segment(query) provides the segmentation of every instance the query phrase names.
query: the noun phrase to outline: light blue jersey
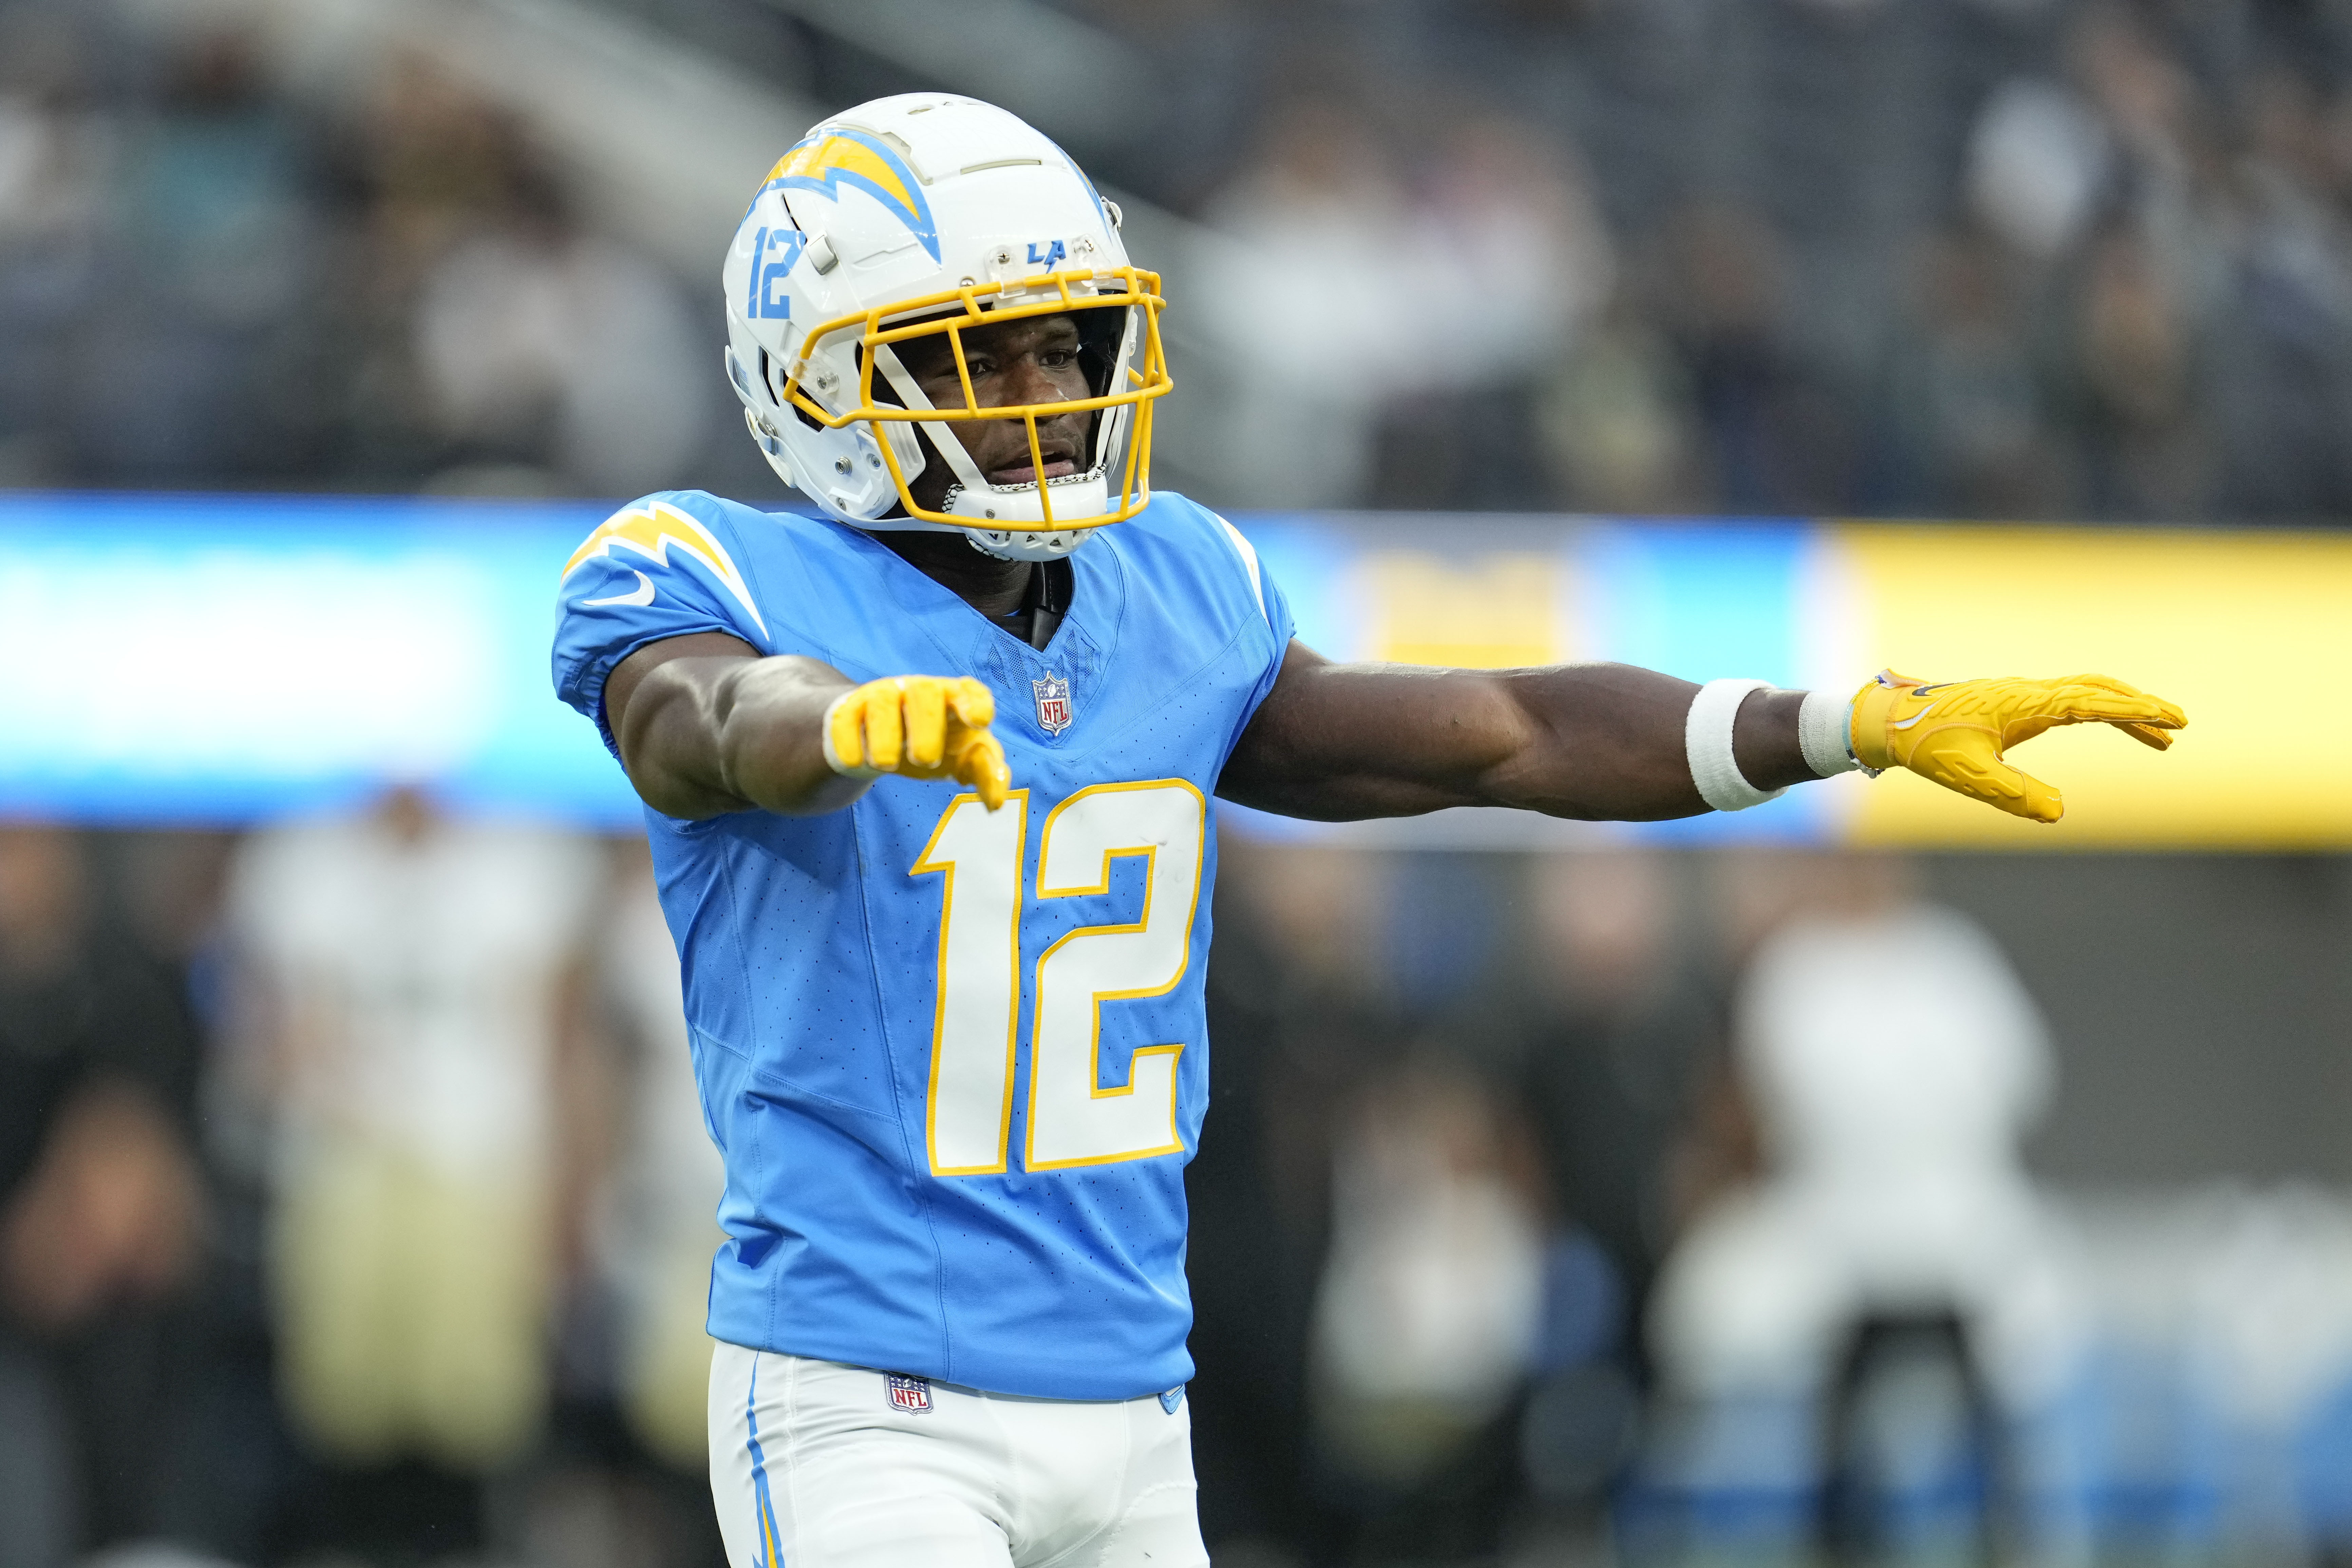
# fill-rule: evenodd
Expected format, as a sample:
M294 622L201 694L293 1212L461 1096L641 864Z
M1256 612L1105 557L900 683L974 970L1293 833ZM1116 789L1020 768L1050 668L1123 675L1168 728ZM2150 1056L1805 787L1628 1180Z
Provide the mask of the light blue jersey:
M604 731L603 688L614 665L641 645L687 633L723 630L768 653L810 655L858 681L896 674L971 675L992 689L1015 796L993 815L957 784L884 777L849 809L805 819L747 811L697 824L646 812L662 900L683 963L687 1012L706 1116L728 1170L708 1328L730 1342L1039 1397L1122 1399L1176 1387L1191 1376L1182 1168L1195 1149L1209 1079L1203 994L1215 851L1212 795L1226 757L1275 679L1292 631L1287 606L1239 533L1204 508L1167 493L1075 554L1075 599L1045 651L1034 651L857 529L672 491L635 503L592 534L566 567L552 666L558 692Z

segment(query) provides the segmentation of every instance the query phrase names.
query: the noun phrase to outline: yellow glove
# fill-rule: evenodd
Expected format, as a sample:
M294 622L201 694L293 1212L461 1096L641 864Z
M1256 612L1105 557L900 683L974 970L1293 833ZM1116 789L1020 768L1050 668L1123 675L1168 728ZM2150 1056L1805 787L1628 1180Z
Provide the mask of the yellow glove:
M2063 813L2060 792L2004 762L2005 750L2056 726L2087 722L2110 723L2152 749L2166 750L2187 720L2179 707L2107 677L2089 673L2059 679L2003 678L1927 684L1889 671L1861 689L1853 701L1851 731L1853 756L1873 771L1901 765L1947 788L2032 820L2054 823Z
M837 773L865 778L886 773L926 780L950 778L975 788L991 812L1004 804L1011 774L1001 743L988 730L993 719L993 695L976 679L912 675L874 679L835 698L824 717L824 743L827 762Z

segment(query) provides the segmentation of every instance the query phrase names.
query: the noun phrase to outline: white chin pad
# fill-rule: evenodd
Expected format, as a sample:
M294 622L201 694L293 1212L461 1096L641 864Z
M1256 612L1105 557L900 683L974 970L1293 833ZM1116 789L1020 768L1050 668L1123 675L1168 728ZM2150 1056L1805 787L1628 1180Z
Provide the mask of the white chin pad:
M954 486L940 506L949 515L983 526L992 522L1036 523L1047 521L1041 489L1050 493L1055 521L1094 519L1108 510L1107 476L1097 472L1050 481L1045 486Z
M1091 539L1097 530L1092 529L1044 531L968 528L961 530L973 548L984 554L1005 560L1044 562L1069 556Z

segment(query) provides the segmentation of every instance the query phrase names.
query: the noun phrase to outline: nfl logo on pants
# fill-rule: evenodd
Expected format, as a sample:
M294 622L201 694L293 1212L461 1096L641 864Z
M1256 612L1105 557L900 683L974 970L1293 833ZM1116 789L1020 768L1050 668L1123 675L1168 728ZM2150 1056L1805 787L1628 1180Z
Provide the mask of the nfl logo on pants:
M929 1385L927 1379L918 1376L891 1373L885 1373L886 1387L890 1404L896 1409L910 1413L927 1413L932 1408Z
M1050 735L1057 735L1072 722L1069 683L1065 679L1049 674L1043 679L1033 680L1038 723Z

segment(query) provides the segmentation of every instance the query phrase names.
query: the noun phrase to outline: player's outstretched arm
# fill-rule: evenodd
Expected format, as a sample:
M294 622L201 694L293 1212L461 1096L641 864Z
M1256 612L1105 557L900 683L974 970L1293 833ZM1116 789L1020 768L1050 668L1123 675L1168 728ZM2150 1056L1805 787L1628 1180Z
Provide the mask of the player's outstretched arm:
M968 679L909 675L857 684L822 661L796 656L761 657L748 643L722 633L701 633L655 642L634 652L616 668L605 687L605 716L633 784L646 802L669 816L698 820L749 808L812 816L849 805L882 773L963 782L976 788L992 810L1003 803L1011 780L1001 746L992 734L992 700L983 686Z
M1336 664L1294 641L1278 678L1232 754L1218 787L1221 796L1284 815L1327 820L1412 815L1454 805L1500 805L1583 819L1645 820L1690 816L1710 809L1694 784L1685 749L1685 720L1698 686L1629 665L1598 664L1502 671ZM1803 694L1759 691L1741 706L1733 739L1743 773L1764 789L1813 776L1798 746L1795 710Z
M1329 820L1409 815L1460 805L1507 805L1583 819L1653 820L1753 804L1782 787L1853 767L1901 767L2011 814L2048 823L2063 810L2058 792L2008 764L2005 749L2063 723L2106 722L2160 750L2186 720L2178 707L2105 677L1972 680L1932 686L1885 675L1847 702L1728 681L1709 689L1633 667L1596 664L1496 672L1332 663L1294 642L1274 687L1230 757L1219 795L1281 814Z

